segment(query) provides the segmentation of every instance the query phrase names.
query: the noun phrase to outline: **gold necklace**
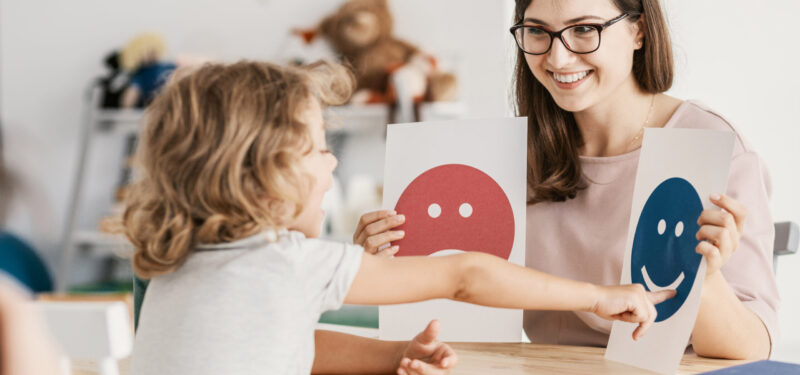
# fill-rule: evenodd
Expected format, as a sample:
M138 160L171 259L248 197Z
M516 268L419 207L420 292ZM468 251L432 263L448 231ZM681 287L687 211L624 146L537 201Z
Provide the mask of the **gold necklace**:
M625 152L629 151L632 144L642 137L644 129L649 122L651 117L654 106L655 94L652 94L651 101L647 115L639 130L626 146Z

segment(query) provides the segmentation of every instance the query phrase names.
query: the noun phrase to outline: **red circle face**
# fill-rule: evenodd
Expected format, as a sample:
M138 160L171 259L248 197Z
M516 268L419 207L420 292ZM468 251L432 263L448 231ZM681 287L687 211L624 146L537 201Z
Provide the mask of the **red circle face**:
M435 167L426 171L413 180L402 193L395 207L396 212L406 216L405 224L395 229L405 231L405 237L392 245L399 245L397 256L428 255L443 250L479 251L495 255L508 260L513 246L514 234L514 218L510 202L501 187L487 174L473 167L460 164L448 164Z

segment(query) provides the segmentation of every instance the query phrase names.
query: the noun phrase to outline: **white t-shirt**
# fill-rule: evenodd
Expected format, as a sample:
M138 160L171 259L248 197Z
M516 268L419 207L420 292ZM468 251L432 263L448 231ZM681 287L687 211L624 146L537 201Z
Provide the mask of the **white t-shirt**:
M360 266L363 247L307 238L302 233L283 231L277 234L270 231L231 243L199 246L178 269L171 273L151 279L144 299L132 357L132 375L155 374L309 374L313 363L315 326L322 312L340 307Z

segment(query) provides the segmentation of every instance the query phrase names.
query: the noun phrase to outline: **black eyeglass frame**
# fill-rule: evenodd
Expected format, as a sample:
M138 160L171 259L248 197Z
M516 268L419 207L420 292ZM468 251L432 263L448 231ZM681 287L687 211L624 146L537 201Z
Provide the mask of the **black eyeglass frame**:
M540 26L532 26L523 24L524 21L520 21L509 29L510 32L514 38L517 45L523 53L533 55L542 55L548 53L552 46L554 40L558 39L570 52L578 54L587 54L592 53L598 50L601 44L602 38L602 31L614 24L630 16L637 16L639 15L628 13L626 12L617 17L610 20L602 24L589 23L577 24L568 26L556 32L552 32ZM577 52L571 49L562 37L562 33L568 30L577 27L590 27L596 29L598 33L598 40L597 47L591 51L585 52ZM520 40L517 38L516 31L516 30L523 28L535 28L549 34L550 38L550 43L547 49L540 53L534 53L526 51L520 44Z

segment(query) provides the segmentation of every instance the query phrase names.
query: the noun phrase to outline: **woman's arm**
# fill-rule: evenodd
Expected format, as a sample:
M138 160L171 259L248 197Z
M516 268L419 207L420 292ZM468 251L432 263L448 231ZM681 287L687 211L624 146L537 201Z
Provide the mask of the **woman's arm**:
M706 278L702 293L700 308L692 336L692 344L695 351L698 355L708 357L732 359L764 359L769 356L771 343L767 330L760 318L741 302L725 279L721 272L717 272Z
M702 241L697 248L697 252L705 256L708 267L699 310L692 337L692 344L695 352L701 356L734 359L763 359L769 356L771 345L769 334L761 319L742 303L724 277L720 269L730 258L738 247L746 216L746 209L737 201L725 195L711 197L712 202L725 210L704 210L698 221L701 227L696 237Z
M456 255L435 257L410 257L390 258L367 255L362 257L362 264L344 302L355 304L390 304L405 303L438 298L446 298L485 306L537 310L575 310L592 312L607 319L618 319L641 324L634 333L634 339L639 338L654 321L656 316L655 304L673 296L675 291L664 291L657 293L647 293L641 285L605 287L564 279L510 263L497 257L482 253L465 253Z

